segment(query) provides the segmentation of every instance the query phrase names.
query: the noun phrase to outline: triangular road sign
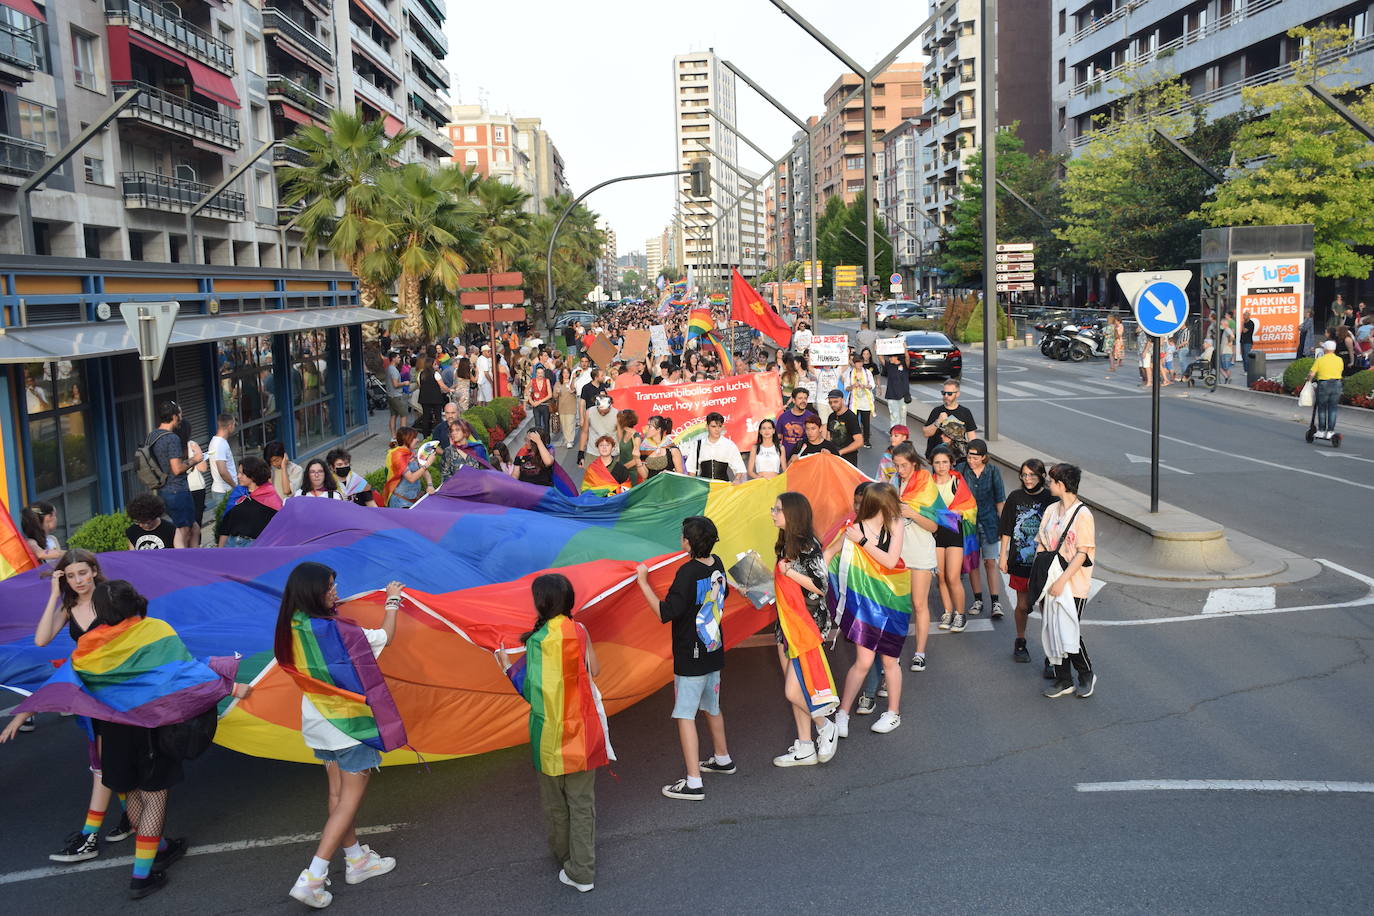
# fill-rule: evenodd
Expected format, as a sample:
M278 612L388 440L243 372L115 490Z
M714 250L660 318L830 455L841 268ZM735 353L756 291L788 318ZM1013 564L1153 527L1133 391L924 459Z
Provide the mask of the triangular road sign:
M152 378L156 379L160 373L179 308L178 302L127 302L121 304L120 311L135 341L141 360L151 360Z

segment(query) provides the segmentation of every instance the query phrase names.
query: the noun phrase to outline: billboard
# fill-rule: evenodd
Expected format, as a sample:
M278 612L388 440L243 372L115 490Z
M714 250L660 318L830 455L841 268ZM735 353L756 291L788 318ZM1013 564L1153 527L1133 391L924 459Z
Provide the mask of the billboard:
M1306 289L1306 262L1302 257L1259 260L1239 260L1235 262L1236 277L1237 351L1239 355L1239 331L1243 326L1247 313L1256 326L1253 342L1253 351L1266 353L1270 357L1293 357L1297 355Z

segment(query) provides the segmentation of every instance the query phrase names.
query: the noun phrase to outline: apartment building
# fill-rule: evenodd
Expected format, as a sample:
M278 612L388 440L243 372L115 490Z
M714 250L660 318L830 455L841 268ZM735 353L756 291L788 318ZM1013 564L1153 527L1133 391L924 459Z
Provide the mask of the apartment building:
M461 104L451 106L446 131L452 162L458 166L475 169L481 176L497 178L530 194L525 209L533 215L545 212L545 199L556 194L569 192L562 157L537 118L519 118L512 115L488 111L482 104Z
M824 95L825 121L814 140L816 148L814 184L818 198L818 207L822 211L831 197L842 195L846 203L862 196L864 185L864 107L862 94L851 100L839 111L841 101L862 83L857 74L847 73L835 80ZM872 123L875 157L881 152L877 140L905 119L921 117L923 108L923 64L918 62L896 62L874 80L871 98Z
M923 142L923 132L929 128L923 118L908 118L884 135L881 141L884 167L878 184L880 209L893 247L896 272L902 275L907 295L933 291L932 258L939 234L924 213L922 206L922 184L925 167L924 157L931 154Z
M515 118L517 146L525 152L530 161L532 176L533 213L540 214L547 212L546 199L558 195L572 193L566 178L564 159L538 117Z
M720 126L713 114L733 125L736 120L736 79L712 50L673 57L673 103L675 115L674 161L679 169L687 170L696 159L709 158L703 142L731 167L739 168L736 137ZM684 231L679 265L692 273L695 282L703 288L722 289L728 286L731 268L740 264L742 253L740 229L740 207L731 208L742 189L736 175L718 161L713 161L711 172L715 182L708 197L692 196L689 176L680 176L676 197L676 210Z
M767 208L765 190L760 180L763 176L746 169L740 169L744 177L739 184L740 203L737 209L740 244L740 257L737 265L745 278L753 278L771 265L773 260L766 220Z
M1209 119L1239 111L1242 89L1284 78L1300 51L1300 41L1285 35L1294 26L1324 24L1349 26L1354 34L1352 44L1341 52L1356 73L1338 78L1362 87L1374 83L1374 31L1371 27L1371 3L1322 0L1158 0L1146 3L1123 0L1054 0L1052 24L1054 143L1056 150L1077 151L1091 140L1090 132L1099 119L1110 118L1111 106L1122 87L1121 76L1135 70L1182 77L1190 87L1192 105L1204 108Z
M979 145L982 115L977 102L980 77L981 22L979 0L944 0L937 6L938 17L920 41L929 60L925 74L926 94L923 114L930 126L924 133L922 208L940 226L952 222L954 208L961 195L968 159ZM1050 0L1020 0L998 5L996 118L998 126L1018 125L1017 132L1028 153L1051 148L1049 53Z
M418 133L404 155L411 160L436 162L448 153L440 130L447 73L417 34L431 29L441 42L442 0L272 0L273 7L191 0L178 4L130 0L38 4L16 0L0 13L0 75L14 91L0 93L0 244L15 252L23 249L15 187L131 89L136 93L113 121L32 195L34 254L244 266L333 267L328 254L302 250L299 232L287 228L297 211L281 206L274 168L300 161L301 153L285 142L300 124L322 123L333 108L358 108L393 134L407 127ZM195 220L195 250L189 250L185 214L238 167L252 161L247 171L200 210ZM405 27L391 10L404 7Z
M602 222L598 225L604 235L604 243L596 267L598 282L604 292L604 297L608 298L616 295L619 285L618 257L617 238L615 232L608 223Z

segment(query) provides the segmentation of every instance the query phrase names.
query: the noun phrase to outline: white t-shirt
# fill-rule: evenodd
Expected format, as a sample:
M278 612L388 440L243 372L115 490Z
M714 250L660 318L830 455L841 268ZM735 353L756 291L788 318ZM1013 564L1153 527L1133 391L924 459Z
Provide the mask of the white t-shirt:
M196 466L191 463L195 451L198 447L194 440L188 440L187 462L190 469L187 474L188 489L193 492L205 489L205 480L203 471L196 470ZM203 453L200 461L206 461Z
M301 703L302 723L301 730L306 746L314 750L342 750L361 743L350 737L325 719L304 694ZM362 632L366 637L375 657L379 656L387 641L386 630L362 628Z
M492 372L492 363L490 358L486 356L479 356L477 360L477 381L480 387L490 388L492 385L492 379L488 378L488 374Z
M210 470L212 481L212 491L216 493L229 493L234 487L237 480L237 470L235 461L229 444L225 438L217 435L210 442L207 456L210 462ZM216 466L217 461L225 462L229 475L229 479L225 480L220 477Z

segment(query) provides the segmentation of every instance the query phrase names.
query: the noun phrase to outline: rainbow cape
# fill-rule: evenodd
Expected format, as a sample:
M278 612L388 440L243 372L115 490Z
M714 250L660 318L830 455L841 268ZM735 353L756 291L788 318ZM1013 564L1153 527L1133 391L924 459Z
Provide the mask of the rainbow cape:
M516 690L530 704L529 735L535 769L546 775L557 776L589 770L608 764L614 756L610 748L604 710L598 692L585 664L587 636L569 616L559 616L548 621L529 637L524 655L506 672Z
M709 341L716 351L721 362L722 373L727 376L735 374L734 359L728 348L718 337L714 332L709 332L703 335L705 339Z
M821 633L807 609L801 586L775 567L774 579L776 608L788 655L812 716L827 716L840 704L832 673L825 655Z
M688 316L686 339L690 341L697 337L710 334L714 331L715 326L710 307L691 308Z
M898 657L908 632L912 610L910 571L904 567L892 568L883 566L859 545L845 537L841 551L832 559L829 569L830 586L828 600L846 638L858 645L890 657Z
M388 474L381 495L381 506L388 506L393 493L401 482L403 473L414 456L414 450L398 445L388 450L386 458L386 467Z
M20 573L35 568L40 564L28 545L27 541L18 530L4 503L0 500L0 516L4 516L0 523L0 581Z
M615 480L610 471L598 457L586 467L580 489L583 494L589 493L601 497L610 497L627 491L631 487L626 483L621 483Z
M381 751L389 751L406 745L407 739L402 720L365 635L357 624L345 619L311 617L297 611L291 621L292 654L295 666L279 662L280 667L294 680L306 697L328 722L353 739Z
M979 547L976 530L977 508L976 502L965 480L958 471L950 471L955 483L953 503L946 505L932 474L924 469L918 469L902 490L901 498L904 503L941 526L962 536L964 553L962 570L966 573L976 568L979 562Z
M97 626L81 637L67 662L15 709L19 712L54 711L72 713L92 719L148 728L185 721L210 709L232 691L239 660L222 657L202 661L194 659L173 628L163 620L133 616L114 626Z

